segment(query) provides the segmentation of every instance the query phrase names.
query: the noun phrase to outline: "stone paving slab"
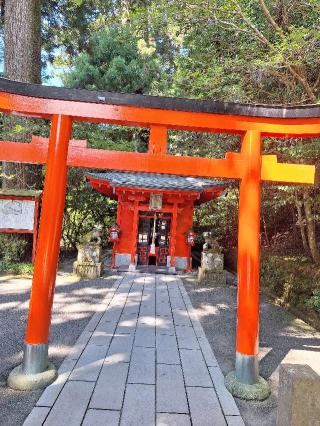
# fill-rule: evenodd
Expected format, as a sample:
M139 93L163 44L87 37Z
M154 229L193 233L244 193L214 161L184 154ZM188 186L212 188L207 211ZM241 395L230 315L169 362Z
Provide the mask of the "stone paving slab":
M50 411L50 407L34 407L24 423L24 426L42 426L46 418Z
M116 426L119 424L120 412L118 411L96 410L94 409L89 409L86 414L84 420L82 424L84 426Z
M195 333L193 327L185 326L177 326L175 327L178 343L178 345L180 349L200 349L199 343Z
M58 371L58 377L52 385L47 387L42 394L37 403L37 406L44 407L51 407L54 403L58 397L65 384L73 369L77 361L70 359L66 359L61 365Z
M180 358L177 343L177 339L175 335L158 334L156 339L157 359L157 363L170 364L180 364Z
M156 326L147 324L139 323L136 329L135 336L134 346L148 347L149 348L155 347L155 327Z
M211 387L213 386L211 378L207 367L203 358L201 350L195 350L181 349L180 353L185 380L186 386L190 386Z
M174 426L191 426L190 417L189 415L181 414L161 413L157 413L157 415L156 426L169 426L167 425Z
M242 418L243 417L237 416L226 416L226 418L228 426L245 426L245 424Z
M171 413L189 413L187 400L184 383L181 365L176 365L158 364L157 367L156 404L158 412Z
M224 384L224 377L219 367L209 367L209 371L217 394L221 405L225 415L236 416L240 416L239 410L235 402L233 397L230 393L226 388Z
M93 393L90 403L90 408L95 408L109 410L121 410L124 396L128 371L129 365L128 363L118 363L114 364L104 364Z
M72 426L76 426L80 425L85 414L94 388L94 382L76 381L71 381L66 383L58 398L52 408L47 418L44 423L45 426L65 425Z
M124 401L121 419L120 424L122 426L149 426L155 423L155 385L132 384L128 384L127 387Z
M155 348L143 347L136 346L133 350L131 359L128 379L128 383L145 384L155 384Z
M217 396L213 388L191 387L187 387L187 392L193 426L227 426L226 420L221 409Z
M243 426L244 424L232 395L225 389L223 376L181 280L178 276L127 273L117 280L85 328L60 368L57 380L45 390L23 426L92 426L106 425L137 426Z
M76 365L69 378L69 380L76 380L91 381L95 382L98 378L99 373L106 355L109 346L104 346L88 344L84 350Z

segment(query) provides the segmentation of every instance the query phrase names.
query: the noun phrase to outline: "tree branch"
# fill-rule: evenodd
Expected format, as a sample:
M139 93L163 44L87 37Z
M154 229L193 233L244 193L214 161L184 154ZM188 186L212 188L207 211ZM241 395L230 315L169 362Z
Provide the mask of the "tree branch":
M320 71L315 82L313 86L313 89L315 89L319 86L320 82Z
M283 31L278 25L272 16L269 10L266 5L264 0L259 0L260 5L268 21L274 29L278 32L283 36L284 36Z
M295 68L295 67L285 61L284 64L293 77L301 83L303 87L305 92L310 100L315 103L317 99L311 87L308 82L306 77L302 76ZM238 11L243 20L249 25L253 32L256 37L266 46L271 47L271 43L258 29L243 12L239 3L235 1ZM283 39L285 36L281 28L277 24L273 18L265 4L264 0L259 0L262 9L265 15L272 27L277 30Z
M256 37L257 38L265 45L268 46L270 46L270 42L269 41L258 29L244 13L240 5L236 0L234 3L236 5L239 14L244 21L251 29Z
M291 74L301 83L305 91L309 98L312 102L316 103L317 99L308 82L306 78L302 77L294 68L293 66L287 63L286 64L286 65Z

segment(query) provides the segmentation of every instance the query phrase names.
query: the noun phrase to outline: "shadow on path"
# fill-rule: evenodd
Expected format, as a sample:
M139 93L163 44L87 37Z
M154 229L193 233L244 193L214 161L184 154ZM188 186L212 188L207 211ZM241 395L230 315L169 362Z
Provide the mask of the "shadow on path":
M21 426L38 399L43 391L23 392L11 390L6 385L6 380L11 370L22 361L22 353L29 301L31 283L32 279L0 276L0 405L0 425L11 426ZM119 276L112 275L96 280L80 280L76 277L63 273L58 273L54 302L49 351L50 360L58 367L61 363L94 313L97 307L106 294L108 290Z
M296 318L282 308L268 302L265 297L261 295L260 306L260 374L269 380L272 391L271 397L263 402L245 402L238 399L236 400L246 424L252 426L273 426L276 422L276 411L278 384L278 368L281 362L302 363L310 365L320 375L320 333L302 321ZM221 368L225 375L234 369L236 330L236 310L237 290L235 286L221 287L202 286L196 282L196 277L183 277L185 286Z

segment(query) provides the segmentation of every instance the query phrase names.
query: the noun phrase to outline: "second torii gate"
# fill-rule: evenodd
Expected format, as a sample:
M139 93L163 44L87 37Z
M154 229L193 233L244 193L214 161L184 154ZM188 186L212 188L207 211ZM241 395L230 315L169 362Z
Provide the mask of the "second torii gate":
M260 219L260 193L261 181L314 184L315 166L278 163L276 156L261 154L262 137L311 137L320 136L320 107L316 105L294 108L220 103L218 102L119 94L83 90L46 87L21 83L0 79L0 109L3 113L51 119L51 131L49 140L34 136L31 143L0 142L0 161L40 164L47 166L43 196L41 217L25 342L23 363L9 375L9 385L15 388L26 389L36 388L55 379L56 371L48 362L48 343L50 330L51 314L59 252L66 188L68 166L154 173L162 173L191 176L240 179L238 247L238 298L236 360L235 374L231 374L227 380L228 388L237 396L243 396L243 389L249 389L254 397L259 398L268 394L266 382L259 376L258 367ZM145 127L151 128L148 153L138 153L89 149L84 141L72 141L72 124L76 121L83 121ZM227 153L224 159L215 159L167 155L167 129L178 129L188 131L229 133L242 135L241 153ZM260 386L259 392L253 391Z

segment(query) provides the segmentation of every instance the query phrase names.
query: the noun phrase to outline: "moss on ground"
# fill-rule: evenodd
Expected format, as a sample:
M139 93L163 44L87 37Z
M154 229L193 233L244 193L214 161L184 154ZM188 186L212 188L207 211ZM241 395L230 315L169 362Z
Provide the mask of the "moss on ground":
M11 262L1 261L0 264L0 272L2 272L17 275L28 275L33 274L33 264L31 263L17 262Z
M313 264L308 258L300 256L289 256L269 255L263 255L261 263L261 288L273 297L278 304L295 309L310 316L314 321L320 325L320 268Z

